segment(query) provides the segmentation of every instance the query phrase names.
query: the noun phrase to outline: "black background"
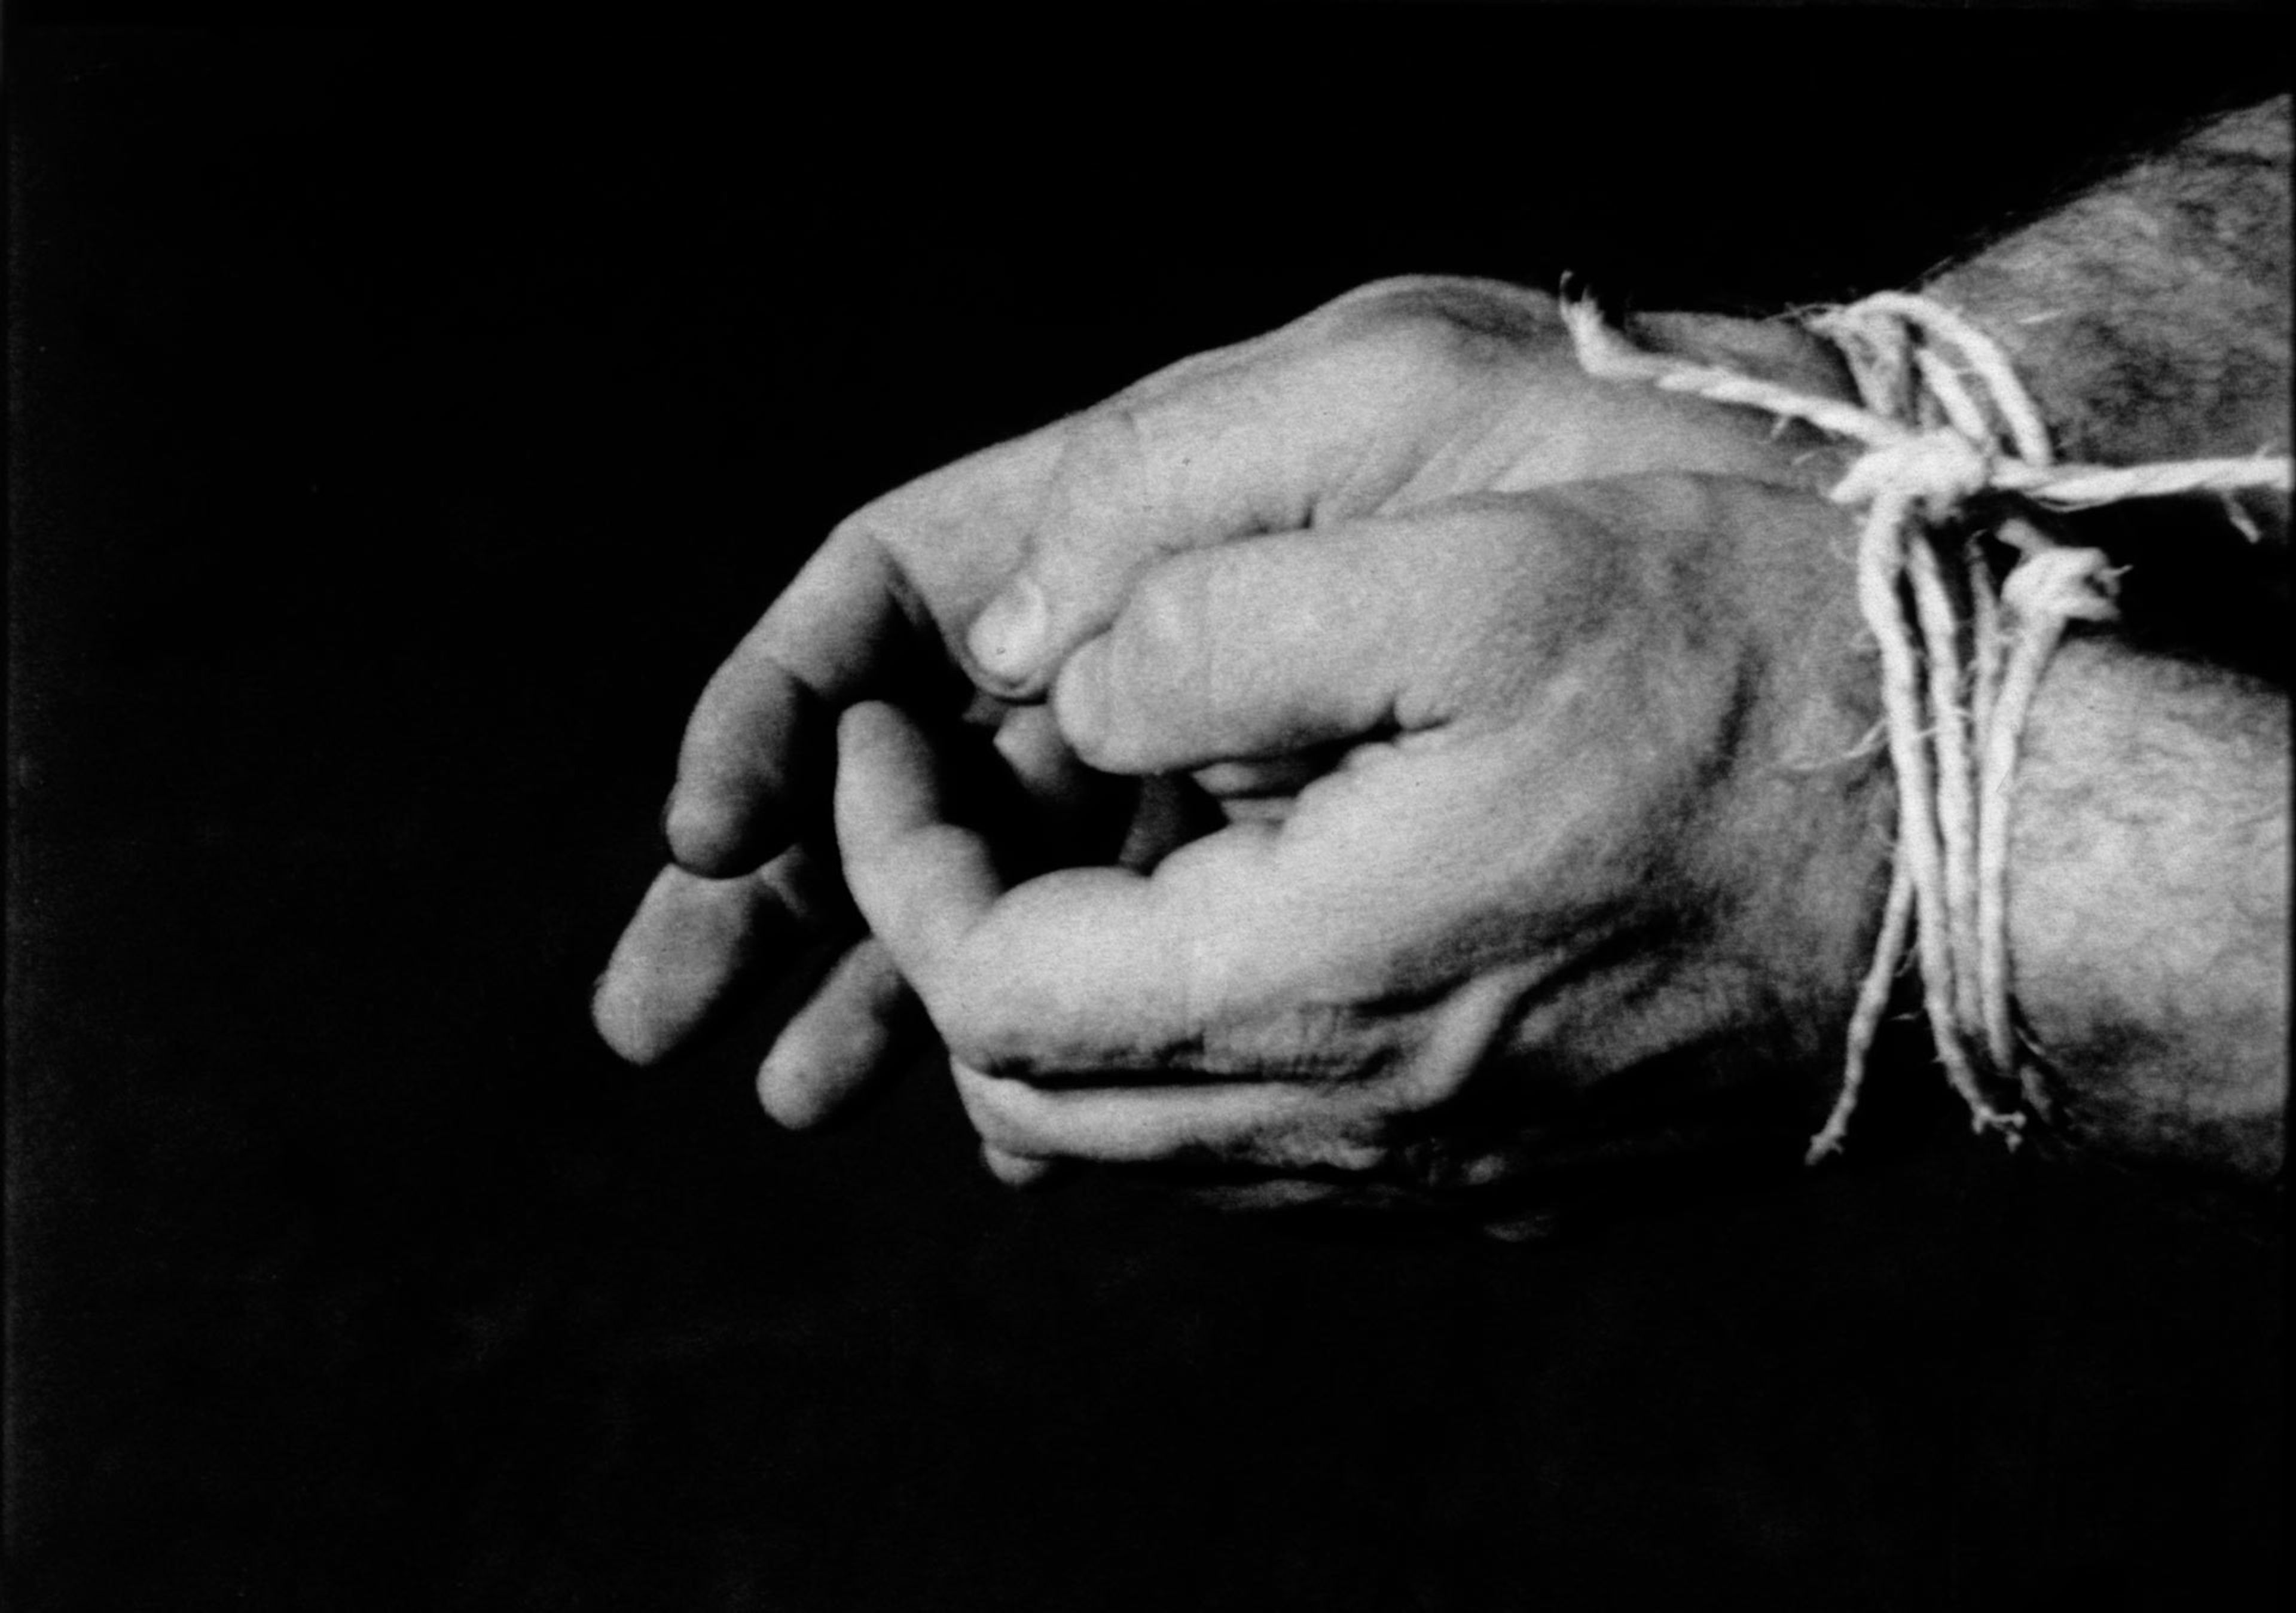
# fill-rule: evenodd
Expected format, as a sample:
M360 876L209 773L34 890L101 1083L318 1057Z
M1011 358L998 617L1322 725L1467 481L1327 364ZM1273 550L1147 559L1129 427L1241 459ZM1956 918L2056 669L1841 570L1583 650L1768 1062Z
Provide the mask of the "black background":
M10 1608L1467 1608L1702 1605L1751 1593L1793 1605L1923 1608L2267 1594L2284 1571L2279 1223L2189 1213L2162 1188L2072 1168L2015 1169L1953 1131L1801 1180L1652 1209L1554 1249L1299 1234L1208 1219L1104 1186L1014 1199L978 1173L947 1084L922 1071L859 1125L819 1140L778 1134L748 1095L759 1027L669 1072L627 1072L588 1037L586 986L658 857L654 823L684 709L718 657L836 516L896 481L1383 273L1582 274L1617 303L1752 309L1901 284L2194 112L2285 87L2276 43L2249 16L1693 15L1414 9L1131 13L1126 21L931 34L887 14L775 36L495 39L20 31L12 40L7 1596Z

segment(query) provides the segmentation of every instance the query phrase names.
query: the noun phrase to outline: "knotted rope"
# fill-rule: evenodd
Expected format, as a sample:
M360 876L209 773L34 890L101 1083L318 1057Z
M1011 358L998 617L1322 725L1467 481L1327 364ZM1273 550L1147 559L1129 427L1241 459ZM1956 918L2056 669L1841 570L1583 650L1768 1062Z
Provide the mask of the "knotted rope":
M1979 493L2010 494L2049 510L2079 510L2122 500L2210 492L2223 498L2229 519L2253 540L2258 530L2230 495L2239 489L2291 487L2288 457L2195 460L2122 468L2055 464L2041 415L1996 343L1953 310L1921 296L1884 292L1807 322L1844 354L1863 405L1814 397L1721 368L1682 363L1635 350L1586 300L1565 299L1561 309L1583 369L1597 378L1637 381L1799 420L1866 447L1829 497L1864 511L1856 585L1861 615L1879 645L1885 730L1899 801L1897 847L1878 943L1851 1017L1841 1094L1806 1155L1811 1164L1840 1148L1863 1085L1868 1054L1912 934L1925 1011L1943 1073L1970 1109L1972 1132L1997 1132L2013 1150L2030 1114L2049 1113L2040 1066L2021 1050L2012 1020L2005 901L2012 780L2021 731L2043 669L2070 620L2112 620L2118 574L2099 550L2059 544L2013 513L1988 534L2021 553L1997 595L1979 532L1965 536L1960 559L1969 598L1970 666L1962 664L1963 621L1946 579L1945 527Z

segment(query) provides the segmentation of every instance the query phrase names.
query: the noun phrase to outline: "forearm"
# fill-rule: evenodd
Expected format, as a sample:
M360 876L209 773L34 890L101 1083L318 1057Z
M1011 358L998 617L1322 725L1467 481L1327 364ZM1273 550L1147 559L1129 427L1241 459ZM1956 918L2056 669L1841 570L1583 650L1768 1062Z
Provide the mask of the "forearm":
M1925 290L1973 318L2003 346L2047 418L2062 455L2103 463L2288 450L2290 437L2290 99L2284 97L2212 120L2168 151L2136 165L1947 273Z
M2287 709L2279 610L2270 610L2269 649L2243 626L2259 601L2286 601L2286 496L2243 497L2250 516L2276 537L2251 544L2214 512L2163 506L2089 517L2064 536L2103 544L2131 569L2123 590L2129 630L2068 641L2049 668L2030 720L2016 789L2010 918L2016 995L2064 1096L2061 1133L2113 1157L2259 1181L2282 1168L2287 1077ZM1970 315L2001 343L2044 411L2061 455L2112 464L2290 448L2290 107L2286 97L2217 119L1948 273L1926 290ZM2135 643L2173 643L2195 657L2271 669L2281 686L2187 659L2140 652Z
M2288 733L2285 696L2254 680L2167 658L2134 653L2103 635L2065 643L2048 668L2029 722L2015 790L2008 913L2015 995L2030 1032L2058 1077L2062 1134L2096 1151L2139 1163L2180 1166L2247 1181L2266 1181L2283 1167L2288 1055Z

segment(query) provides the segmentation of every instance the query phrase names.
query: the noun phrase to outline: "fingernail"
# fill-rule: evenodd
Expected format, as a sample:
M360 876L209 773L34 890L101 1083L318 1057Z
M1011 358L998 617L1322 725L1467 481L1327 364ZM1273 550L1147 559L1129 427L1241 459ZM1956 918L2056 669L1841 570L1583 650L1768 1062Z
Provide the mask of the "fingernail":
M1009 585L994 599L973 625L967 640L972 655L983 669L1000 678L1018 681L1035 670L1049 623L1049 605L1040 586L1025 576Z

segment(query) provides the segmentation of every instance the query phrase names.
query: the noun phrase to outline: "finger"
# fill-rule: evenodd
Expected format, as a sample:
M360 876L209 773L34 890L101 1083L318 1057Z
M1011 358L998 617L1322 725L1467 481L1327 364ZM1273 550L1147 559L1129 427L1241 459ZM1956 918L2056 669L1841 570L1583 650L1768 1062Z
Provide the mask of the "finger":
M999 725L993 747L1004 760L1016 783L1030 798L1051 812L1082 813L1098 804L1100 784L1067 743L1050 711L1039 704L1013 709Z
M1395 847L1347 837L1288 857L1275 830L1234 824L1177 848L1145 877L1119 868L1066 869L1010 888L980 834L947 818L939 762L924 734L889 706L855 707L841 725L836 809L845 876L866 921L916 989L951 1052L979 1069L1054 1072L1250 1071L1277 1065L1303 1074L1350 1073L1376 1050L1359 1034L1337 1052L1325 1045L1305 981L1345 982L1357 966L1362 903L1344 883L1359 868L1375 880L1390 874Z
M1005 1185L1018 1189L1026 1189L1046 1183L1060 1174L1058 1162L1010 1154L984 1142L981 1149L982 1162L990 1174Z
M671 853L680 864L698 873L722 876L746 869L814 825L807 820L821 801L809 800L805 781L829 777L836 710L865 692L892 692L930 656L899 609L890 560L865 531L849 527L833 535L710 679L688 721L664 827Z
M866 702L847 711L840 725L834 801L836 828L848 884L864 916L912 982L931 1002L932 989L915 967L954 954L1005 886L981 837L949 821L948 779L922 733L893 707Z
M1052 703L1063 735L1088 763L1107 772L1160 773L1294 755L1316 747L1431 725L1448 715L1445 673L1477 640L1480 618L1493 610L1492 589L1518 558L1505 552L1533 515L1475 510L1357 523L1327 532L1270 536L1170 558L1144 576L1107 632L1078 647L1058 675ZM1256 782L1263 768L1212 776L1212 785Z
M1251 421L1255 398L1201 364L1039 432L965 459L873 502L841 524L709 682L689 721L665 823L673 856L694 872L722 875L744 868L807 827L808 780L825 778L837 711L863 697L918 704L954 647L940 635L973 621L971 643L991 651L971 667L983 686L1004 692L1043 679L1000 677L1009 665L1032 668L1107 614L1126 577L1153 555L1294 518L1300 500L1271 459L1252 457L1246 427L1279 438L1281 421ZM988 594L1017 571L1032 544L1046 549L1063 602L1062 624L1014 619L1013 600L981 612ZM1208 439L1229 439L1223 474L1205 479L1189 470Z
M1113 861L1117 866L1134 872L1149 872L1180 847L1217 831L1225 822L1212 800L1184 779L1168 776L1152 776L1139 780L1129 821Z
M1231 806L1261 798L1291 796L1332 770L1341 757L1333 746L1318 746L1304 750L1259 759L1221 761L1197 769L1190 775L1197 786L1210 797Z
M987 1075L961 1063L951 1066L968 1116L988 1146L1014 1157L1125 1165L1216 1163L1267 1168L1370 1172L1384 1162L1389 1150L1366 1138L1367 1126L1349 1126L1345 1093L1294 1083L1267 1081L1147 1087L1051 1088Z
M794 1131L831 1121L899 1069L925 1045L926 1023L922 1011L881 944L865 938L841 958L810 999L785 1026L758 1069L757 1086L761 1105L777 1123Z
M593 996L593 1019L603 1038L622 1057L640 1066L659 1062L699 1035L739 995L739 988L769 962L784 962L791 952L826 938L855 918L833 876L811 852L798 847L751 875L724 880L706 880L671 866L660 872L623 933Z
M924 1001L945 1040L962 1052L971 1036L959 1015L973 1011L977 992L967 979L988 960L988 950L971 942L1008 887L985 841L974 831L949 821L945 774L926 737L893 708L865 703L849 711L840 728L835 815L847 880L862 913ZM1031 882L1035 891L1084 882L1099 893L1095 910L1110 923L1097 938L1055 917L1050 929L1019 927L1030 956L1028 972L1040 975L1056 953L1086 963L1095 977L1152 946L1140 938L1148 885L1137 876L1117 870L1073 871ZM1165 986L1161 970L1143 978L1128 1021L1169 1019L1168 1006L1147 1000ZM1123 1026L1102 1026L1103 1036L1123 1036Z
M840 728L835 808L847 883L867 921L915 987L951 1051L963 1054L973 1045L975 1019L1029 1020L1032 1010L1010 999L1019 981L1077 987L1071 1013L1096 1044L1139 1048L1158 1038L1184 1039L1185 982L1172 976L1176 937L1151 882L1121 869L1072 870L1036 879L1014 896L981 835L949 819L947 774L924 734L891 707L865 703L849 711ZM1004 954L996 936L982 936L994 912L1014 952ZM1111 975L1124 980L1111 999L1104 987Z
M1424 331L1368 318L1350 323L1344 299L1259 341L1181 365L1053 429L1052 471L1026 521L1024 564L971 623L964 648L983 684L1019 698L1039 692L1069 651L1112 618L1136 574L1162 556L1259 533L1300 529L1335 508L1367 507L1398 488L1419 464L1424 445L1474 399L1452 366L1430 363Z
M711 682L691 722L666 823L674 856L695 872L722 875L749 864L798 832L824 771L836 709L862 697L917 699L916 673L958 665L983 688L1019 698L1039 694L1066 652L1110 620L1135 574L1161 555L1254 533L1307 526L1320 510L1374 504L1409 479L1425 449L1481 397L1434 354L1427 324L1374 315L1353 295L1255 341L1185 360L1080 414L935 472L874 502L847 520Z
M1067 1174L1061 1160L1013 1152L984 1139L980 1146L980 1158L985 1167L1000 1183L1017 1189L1028 1189L1056 1181ZM952 1077L957 1079L960 1096L963 1091L962 1079L966 1073L962 1066L951 1060L949 1067Z
M1038 867L1101 864L1113 860L1122 843L1128 819L1134 815L1138 786L1086 768L1062 737L1049 708L1037 704L1010 710L1000 725L993 745L1018 790L1013 798L1026 802L1030 860Z

